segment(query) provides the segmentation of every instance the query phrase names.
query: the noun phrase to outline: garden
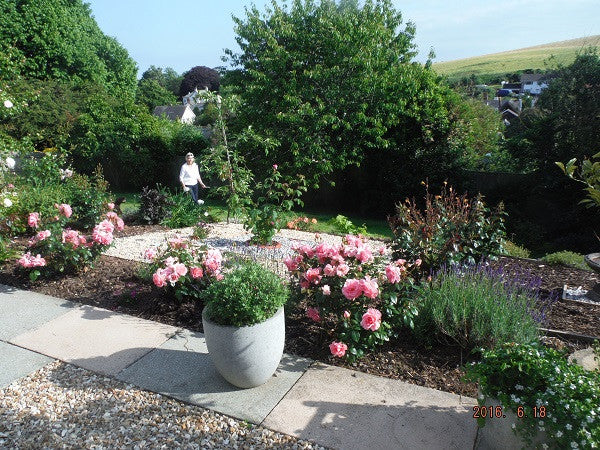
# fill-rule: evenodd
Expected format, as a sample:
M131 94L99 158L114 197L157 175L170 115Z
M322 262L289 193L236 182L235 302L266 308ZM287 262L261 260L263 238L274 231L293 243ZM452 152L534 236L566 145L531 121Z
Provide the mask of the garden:
M71 102L71 112L49 110L47 123L36 123L27 113L28 108L48 106L52 96L34 86L49 75L28 67L24 49L8 45L0 56L0 68L12 77L0 76L0 283L201 332L220 326L249 327L280 317L286 338L280 350L339 366L476 398L489 418L485 404L504 405L521 419L516 431L531 445L543 432L554 447L595 448L600 442L600 371L583 368L567 359L573 352L591 347L600 359L600 301L592 297L568 299L565 286L592 293L600 281L577 250L597 248L600 160L580 151L600 127L582 121L574 138L565 143L566 116L548 109L531 119L530 125L498 142L499 123L451 90L427 65L412 64L414 28L410 23L398 34L402 16L385 1L338 9L335 2L295 2L292 13L275 5L266 14L277 31L265 25L258 10L248 10L246 19L235 19L241 53L226 52L234 69L222 75L222 85L202 93L207 109L201 123L209 130L151 117L131 74L132 62L125 53L103 68L120 76L78 73L95 85L86 98L79 80L64 68L56 67L55 91ZM517 192L495 192L508 203L469 193L465 169L478 169L485 167L531 169L529 180L544 200L532 206ZM200 206L177 183L176 170L186 152L195 152L208 187L201 195L206 201ZM552 95L566 98L586 84L598 55L589 51L564 70ZM363 46L358 54L351 42L326 40L328 46L314 47L315 35L330 36L330 27L347 27L356 21L365 24L355 37ZM561 210L570 220L533 223L533 212L542 204L552 211L556 201L569 208ZM271 35L293 31L285 45ZM330 197L336 180L351 180ZM264 381L258 381L230 381L246 388ZM360 73L346 78L349 66ZM288 70L310 65L311 71ZM543 140L534 130L552 135ZM370 105L355 99L370 97ZM556 140L549 154L545 145ZM346 187L360 184L361 192Z

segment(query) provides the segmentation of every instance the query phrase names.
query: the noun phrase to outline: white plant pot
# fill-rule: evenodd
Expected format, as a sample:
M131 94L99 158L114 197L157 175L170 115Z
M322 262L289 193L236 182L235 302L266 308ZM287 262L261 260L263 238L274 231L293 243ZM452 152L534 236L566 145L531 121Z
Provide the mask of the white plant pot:
M218 325L207 318L206 307L203 311L202 319L206 344L212 361L219 372L229 383L241 388L250 388L264 384L274 373L277 368L282 357L285 339L285 325L284 308L282 307L272 317L261 323L244 327L238 327Z

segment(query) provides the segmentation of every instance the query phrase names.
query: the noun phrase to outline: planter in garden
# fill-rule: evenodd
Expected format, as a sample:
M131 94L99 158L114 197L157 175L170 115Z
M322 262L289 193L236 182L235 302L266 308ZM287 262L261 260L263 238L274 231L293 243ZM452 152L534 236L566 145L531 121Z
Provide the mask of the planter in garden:
M243 327L226 326L216 324L208 318L206 308L203 312L202 319L207 347L212 361L219 372L225 379L235 386L243 388L251 388L265 383L273 374L277 368L283 353L285 334L284 310L282 306L275 315L260 323Z
M205 307L202 316L203 327L208 350L213 363L224 378L232 384L241 388L251 388L265 383L273 374L277 368L283 353L285 334L284 306L289 293L278 276L256 263L246 262L227 274L223 279L212 284L204 292Z

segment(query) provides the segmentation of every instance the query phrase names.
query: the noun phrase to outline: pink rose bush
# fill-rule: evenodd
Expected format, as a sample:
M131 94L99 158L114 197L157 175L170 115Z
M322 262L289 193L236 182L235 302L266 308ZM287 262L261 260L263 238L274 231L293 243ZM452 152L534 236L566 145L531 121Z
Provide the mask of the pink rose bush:
M147 278L151 278L154 285L159 288L164 288L170 291L178 302L186 298L200 298L202 291L208 287L214 280L222 280L223 258L219 250L209 249L204 246L198 246L192 241L177 236L166 241L166 245L161 251L153 247L145 250L144 255L149 264L145 272Z
M413 317L418 313L412 299L414 281L420 273L420 261L409 262L400 259L395 261L386 260L385 252L380 249L374 253L361 237L348 235L339 246L320 242L317 246L302 245L294 248L295 253L284 260L292 279L292 285L305 310L306 316L315 322L320 322L325 330L331 330L330 352L335 357L343 357L354 360L394 337L403 326L413 326Z
M94 227L91 236L86 236L79 231L68 227L69 221L73 213L71 206L67 204L54 204L57 214L44 218L39 212L31 212L28 216L28 224L33 230L40 229L28 241L28 251L17 260L17 265L23 270L29 273L29 277L33 281L41 275L46 276L60 274L72 273L92 264L97 258L113 241L113 231L124 227L122 219L113 212L108 212L103 220Z

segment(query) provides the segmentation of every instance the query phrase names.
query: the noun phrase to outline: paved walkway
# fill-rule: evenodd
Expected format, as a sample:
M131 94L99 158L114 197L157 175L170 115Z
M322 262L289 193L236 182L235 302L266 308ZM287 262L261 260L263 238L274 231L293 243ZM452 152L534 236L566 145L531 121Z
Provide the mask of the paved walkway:
M473 399L393 380L336 367L285 354L274 377L262 386L246 390L235 388L220 377L211 363L202 334L105 310L0 285L0 389L57 359L125 382L135 386L193 404L329 447L345 449L472 449L476 436L476 424L472 416Z

